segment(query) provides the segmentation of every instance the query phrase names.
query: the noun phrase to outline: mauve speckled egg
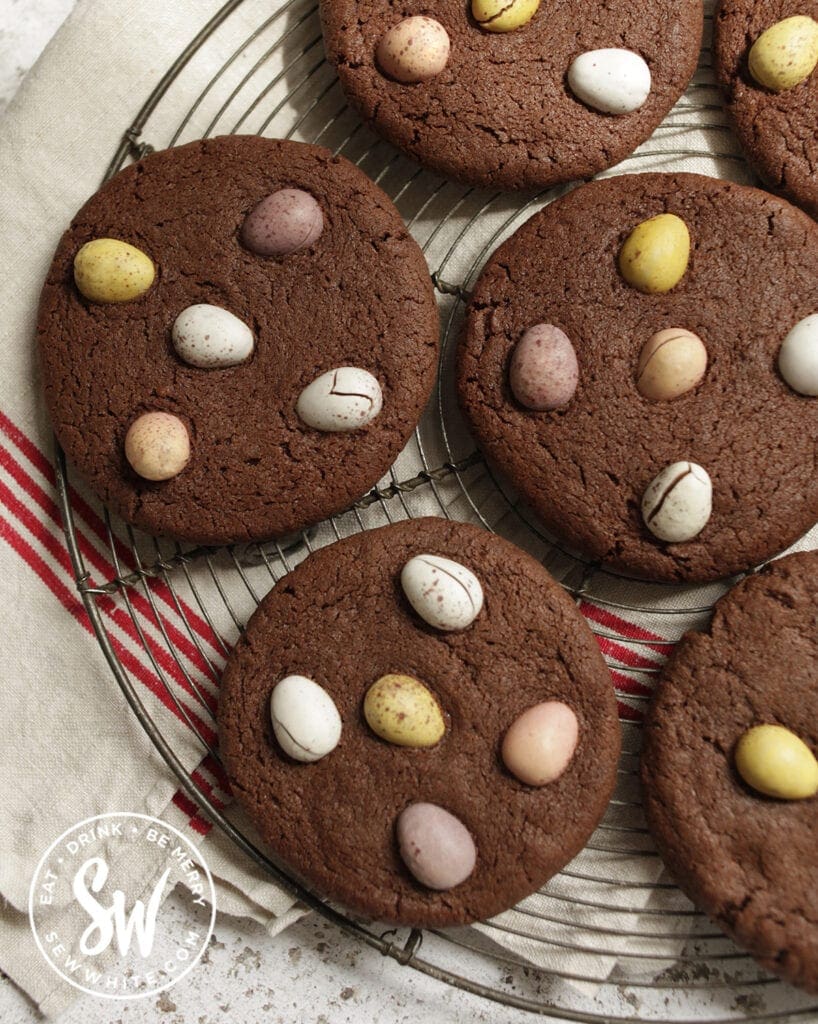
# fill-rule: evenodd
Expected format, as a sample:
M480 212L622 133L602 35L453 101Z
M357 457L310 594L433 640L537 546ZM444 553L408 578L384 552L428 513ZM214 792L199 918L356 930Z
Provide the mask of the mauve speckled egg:
M472 873L476 864L477 852L471 834L461 821L443 808L433 804L420 802L408 806L399 816L397 824L397 835L401 856L412 875L425 887L439 891L451 889L465 881Z
M450 39L444 26L433 18L422 16L412 16L404 19L388 30L379 41L376 54L378 65L390 77L401 83L408 84L424 82L436 77L446 66L450 53Z
M310 763L319 760L334 750L341 738L342 722L336 705L329 693L322 687L307 677L299 675L290 675L279 681L273 690L270 701L270 714L274 732L279 745L293 759L303 763Z
M572 759L577 745L579 730L576 714L568 705L558 701L546 701L528 708L512 724L504 736L502 747L502 757L506 768L520 780L528 785L537 787L547 785L561 776Z
M244 322L226 309L211 304L195 304L184 309L175 320L172 330L173 345L177 354L185 363L200 368L208 369L232 367L246 361L254 350L254 337L252 331Z
M273 193L260 201L247 216L241 230L241 243L253 253L263 256L285 256L315 243L323 232L324 222L321 206L310 193L300 189L286 188Z
M308 426L323 432L347 432L364 428L381 413L383 398L382 390L377 379L368 371L355 367L341 367L326 372L311 382L300 394L296 404L296 411L300 419Z
M559 328L550 324L538 324L526 330L516 346L512 355L509 372L509 380L512 392L519 403L529 409L537 411L550 411L567 405L573 397L578 383L579 373L576 353L568 336Z
M424 554L413 557L405 564L401 573L401 585L408 600L419 616L431 626L442 631L455 631L464 629L471 625L481 612L484 599L482 586L474 573L459 563L444 557L428 554Z

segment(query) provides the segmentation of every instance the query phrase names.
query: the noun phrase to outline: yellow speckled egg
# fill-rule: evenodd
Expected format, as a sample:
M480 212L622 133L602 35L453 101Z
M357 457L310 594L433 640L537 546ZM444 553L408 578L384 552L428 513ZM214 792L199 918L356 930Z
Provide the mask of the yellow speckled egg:
M84 244L74 258L74 280L81 294L91 302L100 303L124 303L138 298L149 290L155 278L155 267L150 257L136 247L117 239L99 238Z
M364 701L364 715L369 726L379 737L395 745L414 748L427 748L435 746L442 738L445 732L445 723L440 706L431 691L419 680L406 675L390 674L380 678L369 688Z
M765 31L754 43L749 53L749 67L752 77L761 85L775 92L790 90L805 80L813 71L818 63L818 22L806 15L797 15L777 22Z
M492 0L472 0L472 15L479 25L486 30L497 33L503 33L512 31L525 25L532 19L540 4L540 0Z
M737 769L746 783L762 794L784 800L798 800L811 797L818 793L818 762L809 747L795 734L783 726L766 724L751 728L742 735L736 747L735 758Z
M690 252L690 236L685 221L673 214L661 214L640 223L631 233L622 247L619 258L619 265L622 275L629 284L643 293L658 294L669 292L681 281L687 270Z

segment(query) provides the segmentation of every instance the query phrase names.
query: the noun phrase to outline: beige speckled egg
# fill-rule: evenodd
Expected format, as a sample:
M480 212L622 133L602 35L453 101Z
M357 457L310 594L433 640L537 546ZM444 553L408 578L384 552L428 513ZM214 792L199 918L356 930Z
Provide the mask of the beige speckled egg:
M77 288L85 298L94 303L122 303L135 300L149 290L155 278L155 268L151 259L142 251L126 242L109 238L99 238L86 243L77 253L74 260L74 277Z
M445 723L440 706L431 691L419 680L406 675L390 674L380 678L369 688L364 701L364 716L371 729L382 739L399 746L418 748L434 747L442 738L445 732Z
M412 84L427 81L437 76L446 67L450 52L450 41L447 31L440 22L426 16L411 16L400 21L385 33L378 44L376 55L379 66L386 75L404 84Z
M696 387L704 378L708 360L707 351L701 339L691 331L679 328L669 328L656 333L646 342L641 351L637 369L637 388L642 396L653 401L669 401L679 397Z
M190 439L185 423L178 417L167 412L155 411L143 414L133 422L127 433L125 441L125 455L132 468L139 476L152 481L163 481L178 476L190 460Z

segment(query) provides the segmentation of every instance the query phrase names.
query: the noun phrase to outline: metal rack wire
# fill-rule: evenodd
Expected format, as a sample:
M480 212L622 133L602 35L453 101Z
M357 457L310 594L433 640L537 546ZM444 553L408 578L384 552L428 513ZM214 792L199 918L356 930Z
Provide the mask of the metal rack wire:
M488 470L460 424L452 392L452 357L468 290L495 245L564 188L519 197L462 188L420 170L370 134L349 109L323 54L315 0L286 0L272 11L260 0L229 0L192 41L159 83L124 136L105 176L154 149L214 134L254 132L322 143L359 164L392 197L427 255L444 320L441 368L436 396L413 440L384 481L349 512L286 542L221 549L186 549L140 535L95 506L71 477L62 452L57 451L57 480L66 538L78 586L100 645L134 713L195 804L278 883L351 935L404 965L501 1003L566 1021L766 1021L816 1017L817 1004L763 972L702 916L664 876L643 822L636 782L642 712L654 674L690 622L704 622L725 585L688 588L641 584L635 599L633 582L589 563L549 538L507 484ZM502 533L539 557L578 602L603 646L620 701L624 749L614 801L587 849L538 895L482 928L447 931L390 930L353 919L292 881L232 816L222 789L213 721L219 675L230 647L263 594L312 549L348 534L422 513L469 519ZM706 44L699 70L686 94L653 137L614 172L676 168L680 158L700 157L704 173L729 163L737 180L749 180L748 171L726 127L709 68L710 52ZM121 630L147 655L152 677L139 680L116 635ZM237 16L252 25L239 45L229 48ZM177 113L182 97L193 97L180 120Z

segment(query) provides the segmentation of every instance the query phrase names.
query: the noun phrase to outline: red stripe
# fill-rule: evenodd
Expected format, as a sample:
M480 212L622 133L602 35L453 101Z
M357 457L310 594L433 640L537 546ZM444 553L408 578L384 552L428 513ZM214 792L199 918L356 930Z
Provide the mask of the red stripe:
M208 771L214 778L222 791L228 796L232 797L231 789L228 777L223 767L212 755L208 753L199 766L203 770Z
M633 668L661 668L661 663L650 659L615 641L596 635L596 640L603 653Z
M44 523L38 519L22 504L4 483L0 480L0 500L44 547L70 576L71 568L66 549L47 529ZM168 673L180 687L195 699L195 693L176 662L164 648L157 645L144 633L145 645L164 671ZM129 615L112 603L110 608L104 609L111 619L136 643L141 643L134 621ZM213 732L201 721L193 710L186 708L191 717L205 734L213 736ZM145 665L142 672L150 675Z
M56 486L56 476L53 467L47 458L33 443L4 413L0 410L0 429L52 486ZM104 543L108 543L108 532L104 522L73 487L68 486L73 505L96 535ZM180 599L179 603L195 631L208 643L216 654L223 656L223 649L208 622L190 608ZM130 549L118 538L112 534L116 554L130 572L134 569L135 563ZM166 585L157 580L155 586L156 592L170 607L175 609L172 596ZM112 576L116 574L112 566L107 572ZM57 522L61 523L57 509Z
M634 624L597 605L584 601L580 605L580 609L585 616L593 621L606 626L621 634L624 638L651 641L657 645L657 649L662 653L667 653L672 648L672 644L667 639Z
M6 449L0 446L0 466L6 469L19 485L57 525L60 525L60 517L56 504L35 483L13 459ZM212 674L208 664L194 644L170 620L162 619L170 640L188 659L198 669L212 680ZM94 548L83 534L78 533L77 537L81 552L88 563L106 578L116 575L114 569L98 551ZM129 595L132 602L139 612L149 620L158 618L158 614L152 610L150 603L144 594L131 590ZM213 711L217 700L205 691L209 706ZM13 493L4 487L4 495ZM21 518L20 514L15 507L14 514ZM5 500L5 504L11 506L9 500ZM186 689L190 692L190 686L186 685Z
M188 798L184 791L178 790L172 799L172 803L186 815L189 817L189 826L195 831L204 836L208 835L212 825L199 814L199 810L196 804Z
M609 669L615 686L624 692L641 696L651 696L653 692L652 688L639 681L632 678L615 669Z
M93 631L79 598L64 584L24 538L14 528L8 519L0 517L3 537L37 574L55 595L63 606L80 622L89 633ZM181 721L190 727L182 712L157 676L140 661L116 638L111 636L117 654L124 667L141 682ZM25 517L33 522L35 528L29 530L70 576L67 552L35 517L31 516L9 491L12 502L21 507ZM114 609L112 600L100 605L101 611L132 637L135 632L132 620L119 609ZM215 744L215 732L201 721L195 713L186 707L187 713L210 745ZM0 492L9 490L0 482Z
M643 711L637 709L619 700L618 705L618 713L620 718L632 722L642 722L644 715Z

